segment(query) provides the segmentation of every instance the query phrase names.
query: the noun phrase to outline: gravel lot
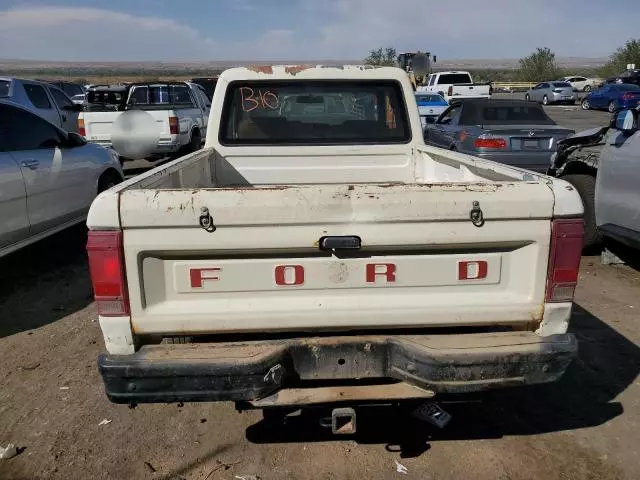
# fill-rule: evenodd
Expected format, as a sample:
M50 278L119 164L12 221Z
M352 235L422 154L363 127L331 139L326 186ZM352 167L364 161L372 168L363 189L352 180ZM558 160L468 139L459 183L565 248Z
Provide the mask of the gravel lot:
M317 427L314 419L299 418L274 431L261 422L260 412L236 414L231 404L149 405L133 409L108 403L94 361L103 348L84 255L85 232L82 225L0 260L0 446L12 442L25 449L16 458L0 461L0 479L225 479L251 474L263 479L352 479L403 478L396 470L396 460L409 469L404 478L431 479L636 479L640 466L637 444L640 421L640 315L640 272L624 265L602 266L597 257L584 257L571 330L580 338L580 355L559 383L541 387L500 392L473 399L472 403L448 404L444 407L454 416L451 424L442 431L414 421L402 412L389 409L363 411L358 418L358 434L353 438L333 437ZM581 130L608 121L607 113L583 112L575 107L548 107L551 114L560 123Z

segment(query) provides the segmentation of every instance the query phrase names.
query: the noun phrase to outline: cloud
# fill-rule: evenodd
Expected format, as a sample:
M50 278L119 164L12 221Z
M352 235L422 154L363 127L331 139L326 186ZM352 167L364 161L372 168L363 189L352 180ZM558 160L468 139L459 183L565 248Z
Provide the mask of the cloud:
M36 8L18 8L0 12L0 58L71 60L159 60L175 59L190 60L209 60L217 47L216 42L195 29L170 19L151 17L137 17L128 14L95 8L40 7Z

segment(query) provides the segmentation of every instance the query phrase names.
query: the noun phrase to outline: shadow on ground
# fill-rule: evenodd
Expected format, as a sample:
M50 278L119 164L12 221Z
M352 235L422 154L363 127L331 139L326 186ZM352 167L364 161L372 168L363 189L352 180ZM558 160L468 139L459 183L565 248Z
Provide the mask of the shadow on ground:
M92 289L89 276L85 251L86 239L86 226L78 225L0 259L0 313L0 338L49 324L58 320L85 307L92 302Z
M445 399L453 403L440 403L454 418L443 431L414 419L406 408L370 407L359 409L357 413L357 432L355 436L335 436L318 424L319 417L328 413L314 412L298 417L288 418L284 424L275 425L264 420L249 427L246 432L248 440L255 443L274 443L354 440L363 444L384 444L389 451L399 451L402 457L417 457L429 449L429 442L453 440L492 439L516 435L529 435L586 428L603 424L623 413L622 405L613 400L634 381L640 370L640 348L600 320L579 306L575 306L571 330L579 339L579 355L559 382L542 386L500 391L472 397L452 397Z

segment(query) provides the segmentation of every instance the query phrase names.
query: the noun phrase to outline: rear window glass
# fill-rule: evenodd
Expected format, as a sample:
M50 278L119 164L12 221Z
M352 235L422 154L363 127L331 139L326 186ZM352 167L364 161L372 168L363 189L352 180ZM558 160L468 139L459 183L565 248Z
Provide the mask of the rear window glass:
M439 76L438 80L438 84L459 84L472 83L471 78L469 74L445 74Z
M553 85L556 88L572 88L571 84L570 84L566 82L554 82Z
M223 113L220 139L222 144L326 144L330 145L368 143L384 144L409 142L411 135L401 88L397 82L300 82L269 82L233 83L228 90Z
M9 95L9 90L11 82L9 81L0 81L0 97L8 97Z
M551 125L555 124L546 114L542 108L538 106L491 106L482 108L482 124L492 124L496 125L503 124L538 124Z
M123 99L123 92L105 91L90 91L87 95L87 103L103 104L107 104L116 105L121 103Z
M134 105L193 105L187 85L155 85L153 86L139 86L134 88L129 100L129 104Z
M432 94L430 95L426 95L420 94L422 95L416 95L416 101L419 102L440 103L441 103L445 102L444 98L439 95Z
M618 86L617 90L622 91L638 91L640 90L640 86L635 85L631 84L623 84Z
M32 104L37 108L42 109L51 109L51 104L46 93L44 88L40 85L30 84L25 83L24 88L27 95Z

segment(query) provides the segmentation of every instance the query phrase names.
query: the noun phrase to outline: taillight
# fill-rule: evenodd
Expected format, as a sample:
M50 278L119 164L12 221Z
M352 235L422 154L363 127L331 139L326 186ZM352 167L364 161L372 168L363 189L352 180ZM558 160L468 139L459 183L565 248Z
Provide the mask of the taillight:
M94 291L94 295L99 315L108 317L129 315L130 310L125 277L121 231L89 231L87 246L90 274Z
M169 120L170 134L178 135L179 133L179 122L177 117L169 117Z
M449 86L448 91L448 96L453 96L453 86Z
M631 93L624 93L622 97L623 100L632 100L636 98L637 98L637 94Z
M506 140L501 138L485 138L479 137L474 142L474 147L478 149L480 148L495 149L506 149Z
M554 220L552 223L551 244L546 291L546 303L572 302L577 282L583 244L584 224L582 219L570 219L565 220Z
M80 119L79 117L78 122L78 134L84 137L86 137L86 132L84 119Z

